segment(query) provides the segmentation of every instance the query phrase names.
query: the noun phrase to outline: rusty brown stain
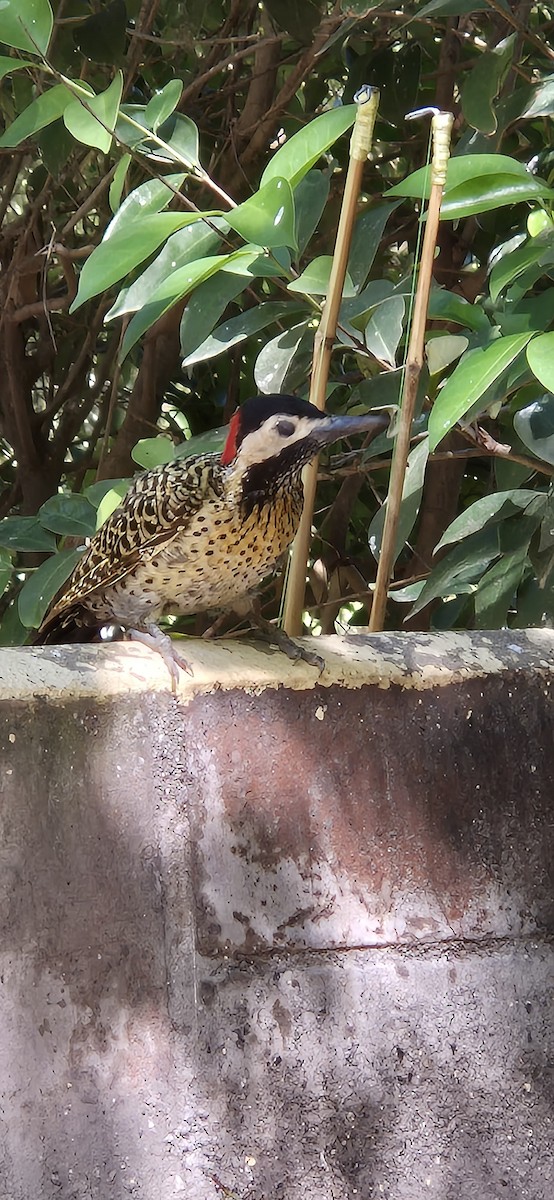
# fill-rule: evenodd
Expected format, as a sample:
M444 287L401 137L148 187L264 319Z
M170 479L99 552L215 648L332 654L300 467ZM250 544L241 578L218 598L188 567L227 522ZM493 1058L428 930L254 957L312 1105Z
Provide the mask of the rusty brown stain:
M546 887L552 876L552 860L545 848L545 798L550 795L554 768L550 724L552 710L545 683L514 676L472 680L420 694L393 687L384 692L369 687L352 693L339 688L294 697L294 705L286 692L265 694L261 702L238 693L217 700L221 725L212 758L222 787L223 821L226 834L256 889L256 872L275 873L286 860L293 862L303 880L316 879L320 862L346 877L363 904L366 893L382 895L385 912L399 889L431 892L447 923L458 921L472 905L476 922L486 919L486 892L498 880L518 882L524 877L522 831L539 823L542 833L537 842L537 887ZM276 931L279 942L286 928L318 916L312 907L299 906ZM193 759L199 712L194 703L188 710L188 736ZM210 724L216 700L203 698L202 723ZM197 809L196 838L202 840L202 802ZM201 891L204 865L197 859L197 887ZM545 741L537 742L537 723L544 726ZM316 715L317 706L326 706L324 719ZM228 712L221 722L222 701ZM412 917L415 934L419 919Z

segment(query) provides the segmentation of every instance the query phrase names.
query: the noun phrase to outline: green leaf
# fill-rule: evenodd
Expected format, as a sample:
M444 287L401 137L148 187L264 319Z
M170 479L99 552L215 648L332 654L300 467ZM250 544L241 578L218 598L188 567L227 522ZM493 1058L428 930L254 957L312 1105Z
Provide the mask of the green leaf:
M394 367L396 363L396 352L402 335L405 306L404 296L395 295L383 301L375 310L366 327L364 336L367 349L380 361Z
M246 271L252 278L261 277L271 278L286 276L290 271L291 262L289 250L285 246L274 249L272 252L248 242L240 252L249 254L250 260ZM230 272L240 273L243 268L240 263L235 264L231 262L226 269Z
M169 438L164 436L159 436L140 440L133 448L131 455L134 461L140 466L146 469L150 469L174 460L175 454L175 446Z
M129 228L120 228L116 234L104 238L86 261L80 274L77 295L69 311L74 312L90 298L102 292L121 279L154 252L165 239L178 230L199 220L199 215L192 213L160 213L147 215Z
M225 443L228 433L228 424L192 437L181 443L175 447L175 458L186 458L192 455L211 453L220 453Z
M183 82L178 79L172 79L158 92L152 98L146 106L144 114L145 124L156 133L159 126L173 113L179 102L183 88Z
M351 299L343 300L340 307L339 322L345 325L350 324L360 331L364 330L370 315L382 302L394 294L393 284L387 280L380 279L369 282L358 295Z
M364 411L370 408L392 406L400 403L404 373L402 369L379 374L364 380L354 388L351 393L348 408L348 412Z
M554 74L543 80L533 91L532 98L530 102L520 116L529 119L533 119L538 117L551 115L554 111Z
M475 613L475 624L478 629L496 629L506 625L508 610L521 583L527 563L527 550L524 546L510 554L505 555L485 572L474 595Z
M70 156L75 148L74 140L65 128L62 121L56 120L39 131L36 137L36 144L38 152L38 158L54 180L61 178ZM39 165L35 170L42 171Z
M441 373L450 364L460 358L469 345L468 337L460 335L447 334L430 337L426 345L426 354L429 370L431 376Z
M18 597L18 612L22 624L28 628L38 628L53 598L71 573L81 556L81 550L62 550L49 558L28 577Z
M19 70L30 67L36 68L37 64L30 60L25 60L4 56L0 56L0 81L7 75Z
M554 546L554 490L551 490L549 494L544 497L545 501L543 515L541 520L540 539L538 550L540 554Z
M229 225L239 233L245 240L267 248L286 246L296 250L295 218L294 201L291 188L287 180L274 178L249 199L226 215Z
M455 219L525 200L551 196L551 190L544 181L530 174L525 165L505 155L471 154L452 157L448 164L446 185L441 210L441 219ZM386 196L430 197L430 170L426 167L418 170L390 189Z
M332 256L325 255L313 259L298 278L291 281L287 286L289 291L301 293L307 295L327 295L333 262ZM342 294L344 299L353 297L357 294L352 280L347 272Z
M423 8L418 10L417 15L417 20L425 19L432 15L442 14L443 15L462 15L472 13L487 11L489 7L486 0L431 0ZM507 5L500 0L501 5L504 9Z
M281 391L287 373L308 329L308 322L304 321L274 338L265 345L257 358L254 370L255 382L261 393L277 393Z
M4 593L11 579L13 572L13 561L7 549L0 547L0 597Z
M531 238L536 238L541 234L548 232L550 235L554 230L554 222L551 215L546 210L542 209L536 209L530 212L527 217L527 230Z
M65 109L73 100L72 94L64 85L60 84L51 88L35 99L15 120L4 132L0 138L0 147L14 147L55 121L62 116Z
M115 64L121 62L125 51L127 18L126 0L112 0L112 3L102 4L101 11L95 12L85 20L77 25L73 32L73 40L82 54L93 62L104 64Z
M508 458L504 458L497 456L494 461L494 473L496 485L499 491L510 490L516 488L520 488L531 478L534 473L533 467L529 465L523 465Z
M64 110L63 117L67 129L75 139L86 145L97 148L106 154L110 151L123 88L123 74L119 70L107 89L97 96L92 96L86 100L87 108L80 99L76 99Z
M469 543L465 541L453 548L432 571L408 617L414 616L436 598L463 594L473 590L471 585L478 580L491 562L499 557L501 553L498 524L477 533Z
M17 599L16 597L9 605L0 623L0 646L21 646L27 641L28 635L28 629L23 626L19 618Z
M38 518L43 527L59 535L89 537L95 532L96 524L96 510L88 500L83 495L77 494L68 495L59 493L45 502L41 507L38 514Z
M489 524L503 520L513 515L516 511L525 509L527 505L536 499L538 493L529 489L520 489L517 488L485 496L478 500L451 522L435 548L434 555L446 545L458 542L478 532Z
M554 320L554 288L546 288L531 296L524 296L523 300L518 300L516 295L507 297L507 303L503 312L498 313L497 318L499 326L503 335L527 331L534 334L539 330L551 325Z
M313 38L314 31L321 19L321 5L320 0L302 0L301 6L294 0L267 0L266 7L272 20L276 23L278 28L284 30L297 41L304 45L310 44Z
M397 559L409 537L417 519L420 508L429 449L427 438L414 447L409 454L404 480L396 540L394 562ZM371 523L368 533L369 549L378 562L380 556L387 501L384 502Z
M173 113L158 129L157 134L168 145L169 153L168 153L151 141L151 152L154 157L175 164L184 164L192 171L200 165L199 154L199 135L197 126L189 117L181 113ZM150 146L147 142L146 149Z
M56 541L54 535L42 527L37 517L20 517L15 516L5 518L0 521L0 545L13 551L24 552L44 552L56 550Z
M127 312L135 312L147 303L158 286L174 271L202 257L206 257L219 248L221 239L208 223L202 220L195 225L191 225L170 236L157 257L131 285L121 291L115 303L106 315L105 321L110 321ZM215 217L213 224L227 228L226 223Z
M168 174L162 179L149 179L130 192L107 227L103 240L112 237L123 229L127 229L131 222L141 222L145 216L160 213L175 198L175 193L179 191L186 177L184 172ZM137 230L142 227L138 223Z
M301 181L295 189L294 196L296 219L296 238L299 254L302 254L317 227L326 205L330 188L330 175L326 172L312 169Z
M36 54L46 54L53 26L53 14L48 0L0 0L0 41L12 47Z
M489 286L491 298L494 304L505 288L532 266L540 261L551 239L548 235L540 236L529 240L524 245L505 255L495 264L490 275Z
M153 136L146 120L146 111L148 106L126 105L120 107L116 131L117 138L131 148L140 148L141 152L160 161L170 164L184 166L189 173L199 167L199 136L197 127L190 118L180 113L172 113L158 128L156 138L161 140L166 145L162 146Z
M535 376L548 391L554 392L554 332L542 334L534 338L527 348L527 358L529 365Z
M111 212L116 213L120 206L122 194L128 169L132 159L131 154L124 154L117 165L115 173L109 189L109 201Z
M445 196L465 183L483 176L512 175L516 178L525 179L530 177L528 170L524 164L508 156L495 154L469 154L451 157L448 163ZM387 196L394 195L417 198L424 197L428 199L430 195L431 179L429 167L423 167L414 172L387 191Z
M223 323L194 351L185 358L183 365L190 366L195 363L208 360L228 351L230 347L240 343L281 318L305 311L305 306L276 302L265 302Z
M551 393L541 397L516 413L514 417L514 427L523 444L538 458L554 466L554 397Z
M341 0L341 11L354 14L361 17L365 16L371 11L380 7L384 0ZM342 33L342 25L341 27L341 35Z
M129 488L131 481L130 479L121 479L123 480L111 481L112 486L104 495L98 506L96 521L96 526L98 530L115 509L118 507Z
M120 351L120 362L124 360L131 349L145 332L167 311L179 300L232 261L245 266L256 256L255 252L239 251L232 254L202 258L174 272L162 282L142 309L134 315L126 329Z
M391 587L388 593L390 599L398 603L412 603L417 600L422 590L425 585L425 581L419 581L401 588Z
M180 331L181 352L184 357L184 365L190 365L198 348L206 345L210 334L231 301L247 287L250 281L248 276L232 274L222 270L195 289L186 306L181 320Z
M348 271L357 291L363 286L371 269L387 222L389 218L399 205L399 201L394 203L383 203L374 205L358 217L355 224L348 264Z
M115 488L123 485L126 491L130 485L131 479L106 479L97 481L86 488L84 494L88 501L97 511L106 494ZM95 527L98 528L98 522Z
M124 104L120 105L115 131L118 141L131 149L139 147L143 150L145 141L150 137L151 131L144 125L144 116L146 105ZM154 144L151 140L150 144L152 148Z
M470 181L451 191L441 206L441 220L456 220L483 212L493 211L500 207L532 200L552 198L554 193L543 180L529 175L526 179L508 175L481 176L478 180Z
M342 134L354 124L357 108L355 104L332 109L317 117L291 138L276 152L263 172L260 187L264 186L274 179L285 178L293 189Z
M438 395L429 418L429 436L431 453L454 426L480 398L525 347L532 335L527 333L498 339L483 349L479 348L466 353Z
M546 616L552 616L548 612L548 608L552 609L552 605L547 594L538 584L536 579L531 576L527 575L519 589L517 599L517 610L510 623L510 627L514 629L526 628L544 625Z
M516 34L514 33L505 38L492 49L481 54L476 64L465 78L461 93L461 100L463 112L468 124L486 134L495 133L497 126L497 119L492 102L499 93L511 64L513 56Z

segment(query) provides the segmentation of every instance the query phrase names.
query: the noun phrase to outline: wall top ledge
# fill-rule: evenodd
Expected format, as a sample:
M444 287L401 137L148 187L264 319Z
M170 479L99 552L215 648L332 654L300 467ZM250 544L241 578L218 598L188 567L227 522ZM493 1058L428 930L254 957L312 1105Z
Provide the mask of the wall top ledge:
M323 674L304 662L292 663L280 652L246 642L187 639L180 642L194 675L182 673L177 692L180 701L189 702L195 695L240 689L254 695L281 687L300 691L335 685L355 689L368 684L386 689L393 685L418 691L490 675L519 672L540 674L550 686L554 671L554 630L537 629L435 634L413 633L353 634L343 638L332 636L309 641L326 661ZM92 697L98 700L150 692L172 693L167 669L159 656L136 643L10 648L0 649L0 699L67 701L71 698Z

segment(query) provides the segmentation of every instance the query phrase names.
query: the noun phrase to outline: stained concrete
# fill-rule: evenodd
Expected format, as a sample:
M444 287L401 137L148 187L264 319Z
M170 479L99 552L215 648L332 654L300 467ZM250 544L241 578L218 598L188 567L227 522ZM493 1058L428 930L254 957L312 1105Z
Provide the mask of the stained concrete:
M547 1199L554 1188L553 877L554 726L551 694L553 633L380 637L322 641L326 673L248 647L192 643L189 655L196 674L172 697L162 665L142 647L69 647L0 652L0 729L2 777L0 863L0 1200L168 1199L181 1193L197 1200L307 1200L383 1196L401 1200Z

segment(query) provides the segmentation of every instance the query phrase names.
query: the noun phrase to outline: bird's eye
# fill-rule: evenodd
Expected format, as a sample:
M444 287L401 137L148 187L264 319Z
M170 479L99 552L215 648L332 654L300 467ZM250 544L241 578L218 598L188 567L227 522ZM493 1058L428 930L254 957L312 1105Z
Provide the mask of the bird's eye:
M291 421L283 419L277 422L276 429L280 436L285 437L289 437L293 435L296 428L295 424Z

